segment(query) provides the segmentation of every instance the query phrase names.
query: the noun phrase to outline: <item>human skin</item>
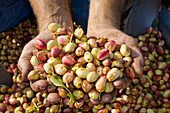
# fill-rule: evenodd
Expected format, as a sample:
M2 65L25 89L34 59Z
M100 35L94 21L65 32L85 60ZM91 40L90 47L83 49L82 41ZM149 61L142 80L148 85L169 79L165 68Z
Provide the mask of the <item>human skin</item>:
M142 72L143 58L141 53L134 38L129 36L125 34L119 30L120 26L120 22L122 13L123 5L124 7L125 0L90 0L90 5L89 16L87 34L89 36L102 37L106 37L110 40L115 40L118 45L125 44L131 49L131 56L133 60L132 66L138 78L142 76ZM72 28L72 22L70 10L68 0L40 0L38 1L34 0L30 0L30 2L33 8L35 14L37 18L38 23L39 35L35 38L39 38L46 42L50 39L52 39L50 31L47 29L49 24L55 22L59 24L63 27L67 28L71 26ZM24 48L20 58L19 61L18 66L21 71L23 75L23 79L27 80L26 79L28 73L32 68L31 64L30 63L30 59L32 55L32 52L34 48L33 40L28 43ZM116 80L114 84L119 89L128 87L130 84L131 80L126 77L123 77L123 78Z
M26 45L23 50L21 55L19 59L18 66L22 73L23 80L26 80L26 78L30 70L32 70L32 66L30 63L30 59L32 55L32 51L33 51L35 47L33 43L35 39L40 38L38 39L42 39L44 42L48 42L51 38L52 39L51 33L48 29L48 25L51 23L55 23L53 22L60 24L62 28L67 28L71 27L73 28L71 13L69 4L68 0L30 0L31 5L33 9L34 13L36 17L37 18L39 35L37 36L32 40L28 43Z
M142 77L143 61L144 63L143 57L139 48L138 47L137 41L132 37L124 33L119 30L120 26L120 22L124 4L125 4L125 0L91 0L90 5L89 16L87 34L89 36L94 36L98 38L101 37L105 37L109 39L107 40L114 40L118 46L117 47L116 49L119 49L121 44L125 44L130 48L131 52L131 56L133 59L132 67L134 70L137 77ZM119 88L119 89L128 87L130 84L131 80L124 76L123 78L119 79L114 82L115 87Z

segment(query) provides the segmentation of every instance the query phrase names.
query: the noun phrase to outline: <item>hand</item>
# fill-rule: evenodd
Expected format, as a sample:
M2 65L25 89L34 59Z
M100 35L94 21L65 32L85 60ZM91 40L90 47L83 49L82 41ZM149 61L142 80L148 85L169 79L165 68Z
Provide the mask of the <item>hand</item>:
M114 40L116 43L117 44L116 49L118 50L120 49L120 45L122 44L126 44L130 49L131 50L131 54L130 55L133 60L132 64L131 65L131 66L134 70L137 78L138 77L142 77L143 61L144 63L143 57L141 53L139 48L138 47L137 41L132 37L129 36L119 30L114 28L115 27L109 27L107 26L103 28L97 28L93 29L93 27L89 27L88 32L87 30L87 35L90 36L94 36L98 38L101 37L108 38L108 40ZM129 78L125 77L122 78L115 81L114 82L114 86L119 89L123 89L128 87L130 85L131 81Z
M22 79L25 80L27 80L27 76L28 74L32 69L33 68L31 64L30 65L30 60L32 56L32 53L35 48L34 44L34 40L38 38L39 39L44 40L42 41L47 42L51 39L53 39L51 35L52 33L48 30L41 32L40 34L28 43L26 44L22 52L18 62L18 67L21 71L22 75Z

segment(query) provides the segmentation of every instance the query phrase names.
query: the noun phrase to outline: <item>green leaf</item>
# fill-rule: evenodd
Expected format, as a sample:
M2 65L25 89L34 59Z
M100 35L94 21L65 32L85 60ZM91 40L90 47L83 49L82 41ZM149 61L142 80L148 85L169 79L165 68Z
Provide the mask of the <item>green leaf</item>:
M69 90L64 84L61 79L57 76L53 76L55 75L51 76L50 80L51 80L52 83L56 86L65 88L68 92L68 96L70 97L69 103L68 101L67 105L72 105L75 101L75 100L72 94Z
M68 97L69 95L70 99L68 103L66 104L68 105L72 105L75 101L75 100L71 92L68 90L69 92Z
M64 87L66 86L62 83L61 78L60 80L57 76L55 77L56 76L51 76L50 79L52 83L56 86L59 86Z

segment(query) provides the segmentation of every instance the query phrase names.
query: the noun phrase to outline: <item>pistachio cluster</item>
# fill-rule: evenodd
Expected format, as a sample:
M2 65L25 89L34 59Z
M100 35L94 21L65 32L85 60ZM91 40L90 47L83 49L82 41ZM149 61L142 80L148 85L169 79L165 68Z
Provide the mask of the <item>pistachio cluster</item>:
M21 22L10 29L7 30L0 33L0 61L11 75L14 75L17 67L18 60L22 51L22 50L26 43L27 43L32 39L38 34L36 20L35 22L35 17L30 17L29 19ZM15 76L15 82L20 82L16 80L17 76Z
M130 56L130 49L124 44L122 44L119 51L115 50L116 44L114 40L109 41L105 38L101 37L98 39L94 37L87 37L84 33L83 29L79 27L72 33L68 32L64 28L60 28L56 23L49 24L49 30L53 32L52 37L53 35L53 40L49 40L46 44L42 39L35 39L34 44L36 48L33 52L33 55L30 61L34 69L30 71L27 77L30 82L32 90L36 92L48 92L47 100L50 104L53 103L59 103L60 100L64 101L65 98L68 98L67 94L68 92L64 89L60 87L54 86L53 90L49 92L47 88L53 84L50 77L55 76L59 77L62 82L72 93L75 100L73 106L78 109L83 108L86 103L93 104L90 106L96 106L107 103L111 103L116 89L114 87L113 81L125 76L129 77L130 79L134 79L135 75L133 70L130 66L132 59ZM55 99L48 99L52 98L51 93L55 93L56 97ZM87 100L83 100L84 96L86 96ZM55 89L59 88L58 93ZM90 111L91 107L88 108Z
M41 46L33 51L33 56L31 60L34 70L30 72L30 83L22 81L21 75L13 64L16 65L15 54L13 56L13 60L7 60L1 61L8 70L9 72L14 73L13 80L14 84L10 87L4 86L0 86L0 112L9 113L21 113L25 112L32 113L50 113L61 112L68 113L72 112L105 113L109 112L114 113L169 113L170 104L169 103L170 91L169 66L169 50L165 47L166 42L164 41L160 31L156 30L153 26L148 28L145 34L140 35L136 38L145 60L143 70L144 70L142 78L134 78L131 84L128 88L117 91L112 82L109 81L106 77L108 72L114 68L116 68L120 71L126 73L130 70L127 61L133 60L129 57L123 56L120 61L122 62L124 67L115 60L119 56L116 50L110 50L113 54L106 55L107 58L103 59L97 58L98 51L109 48L107 44L107 39L103 38L97 39L93 37L86 37L80 27L75 32L82 34L82 38L74 33L65 32L67 31L58 27L61 27L54 23L49 28L54 32L53 36L55 41L51 40L49 42L57 46L52 50L53 46L49 46L45 43L41 45L41 40L34 43ZM33 20L28 20L21 23L17 26L6 32L2 32L0 35L3 46L5 38L9 44L16 41L21 45L16 48L23 48L24 44L20 42L23 38L17 39L17 36L23 35L25 40L36 36L35 24ZM64 47L72 41L76 46L73 53L66 53ZM104 81L102 79L106 80L105 90L103 92L99 92L102 88L98 81L97 87L100 86L98 91L95 86L98 80ZM86 77L82 78L77 75L76 72L80 71L88 73ZM86 62L84 57L86 52L88 57L89 52L92 54L93 58L92 62L87 62L91 60L87 57ZM10 46L7 51L6 46L2 48L8 53L4 56L10 56L8 51L16 47ZM48 68L48 64L52 65L51 69L45 71L44 68ZM91 44L93 39L97 42L97 48L95 43ZM92 87L88 93L84 92L90 87ZM154 25L158 23L158 19L154 20ZM83 68L89 71L79 70L79 68ZM61 41L62 37L66 41ZM65 63L64 65L62 62L62 58ZM109 41L110 43L114 43L114 41ZM86 75L80 74L80 76L85 76ZM92 78L94 75L97 79ZM35 74L35 78L31 76ZM61 45L57 42L63 43ZM3 56L4 52L0 55ZM113 56L115 53L115 59ZM73 44L66 47L72 46Z

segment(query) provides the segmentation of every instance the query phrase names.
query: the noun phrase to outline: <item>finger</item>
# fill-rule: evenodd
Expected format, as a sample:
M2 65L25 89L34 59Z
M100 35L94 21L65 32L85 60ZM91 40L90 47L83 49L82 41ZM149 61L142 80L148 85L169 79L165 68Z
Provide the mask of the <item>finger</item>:
M139 58L134 58L133 60L133 64L132 62L131 66L133 69L135 73L136 77L137 77L141 78L143 74L143 67L141 63L141 59Z
M122 78L117 80L113 82L113 84L115 87L115 88L119 89L123 89L128 87L130 85L131 81L129 78L125 77Z
M131 66L133 69L135 73L136 77L140 77L141 78L143 74L143 69L144 61L143 56L138 48L136 48L132 51L135 51L136 56L133 57L132 55L133 59L133 61L131 65ZM133 54L134 54L134 53L133 52Z
M29 61L30 60L25 59L21 59L19 63L18 62L19 66L18 66L21 71L22 75L22 79L25 80L27 80L27 77L28 73L32 70L32 66Z
M28 43L24 48L18 62L18 67L20 70L22 74L22 79L25 80L26 80L27 76L30 70L31 72L32 68L32 64L31 66L30 61L32 54L32 52L34 48L32 41Z

